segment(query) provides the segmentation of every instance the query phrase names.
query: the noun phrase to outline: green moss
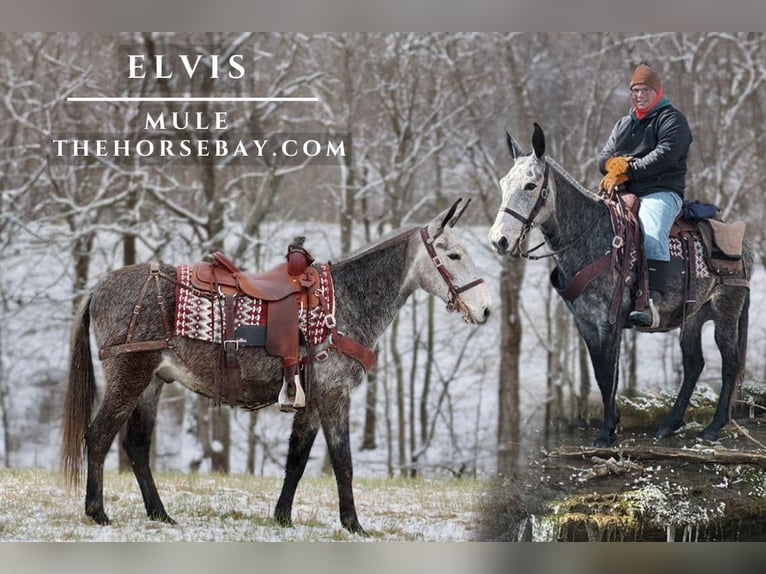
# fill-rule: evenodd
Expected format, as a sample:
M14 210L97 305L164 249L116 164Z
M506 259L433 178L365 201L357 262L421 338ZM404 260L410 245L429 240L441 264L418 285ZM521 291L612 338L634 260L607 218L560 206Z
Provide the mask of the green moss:
M638 393L631 397L621 395L617 397L617 403L621 416L621 424L623 428L637 428L656 427L667 417L676 399L676 390L663 389L649 392ZM702 422L706 423L713 417L718 399L717 392L708 385L704 384L698 384L692 396L684 417L687 422Z
M556 524L557 536L553 539L579 539L583 532L589 541L621 539L630 538L641 525L641 516L635 499L624 493L604 494L591 493L571 496L553 505L551 514L546 518Z
M542 523L548 522L555 525L546 540L589 541L666 540L737 540L762 539L766 521L766 473L763 469L744 467L736 479L739 490L725 480L704 490L669 482L648 485L618 493L600 493L574 494L550 503L549 513L538 520Z

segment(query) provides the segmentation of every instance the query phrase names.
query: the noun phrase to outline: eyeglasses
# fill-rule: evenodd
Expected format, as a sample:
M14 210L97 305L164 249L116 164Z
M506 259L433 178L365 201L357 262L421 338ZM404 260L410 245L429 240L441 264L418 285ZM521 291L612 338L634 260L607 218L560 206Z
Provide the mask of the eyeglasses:
M648 95L652 92L654 92L655 91L651 88L648 87L644 88L632 88L630 89L631 95L635 96L642 95Z

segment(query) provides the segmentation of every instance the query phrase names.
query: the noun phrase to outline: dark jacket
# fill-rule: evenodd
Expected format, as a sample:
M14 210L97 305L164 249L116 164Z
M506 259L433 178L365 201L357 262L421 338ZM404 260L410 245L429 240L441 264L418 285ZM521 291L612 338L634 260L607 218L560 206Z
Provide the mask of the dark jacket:
M658 189L665 189L675 191L683 198L684 194L688 152L692 140L692 136L686 117L672 105L664 96L649 113L640 120L632 112L617 122L599 156L599 170L605 174L605 161L612 156L633 156L628 171L629 181L625 183L627 191L640 196Z

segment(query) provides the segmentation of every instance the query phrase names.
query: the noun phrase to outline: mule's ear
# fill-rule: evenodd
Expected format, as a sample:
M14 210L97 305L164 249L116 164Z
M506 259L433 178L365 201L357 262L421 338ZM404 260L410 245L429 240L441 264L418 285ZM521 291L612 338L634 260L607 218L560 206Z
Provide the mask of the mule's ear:
M468 198L457 213L450 219L447 225L450 227L454 227L454 226L461 217L465 210L471 202L471 198ZM461 197L457 202L456 205L459 204L462 199Z
M524 154L524 151L515 139L506 131L506 143L510 154L514 162L522 155Z
M441 222L439 226L439 231L450 225L450 221L453 217L462 199L458 198L452 206L440 215L437 219L441 219Z
M542 159L545 153L545 136L543 131L539 124L538 125L535 121L534 125L534 129L532 138L532 142L534 153L537 159Z

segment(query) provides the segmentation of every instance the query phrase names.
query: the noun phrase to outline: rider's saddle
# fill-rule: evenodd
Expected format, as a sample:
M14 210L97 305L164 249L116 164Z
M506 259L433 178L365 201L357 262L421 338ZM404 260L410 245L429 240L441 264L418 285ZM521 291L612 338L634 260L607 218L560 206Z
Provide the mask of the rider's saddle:
M227 256L217 251L202 261L195 263L192 268L191 286L201 292L206 292L223 299L223 328L220 364L217 373L219 398L224 394L236 399L241 391L240 369L236 354L242 339L234 331L237 297L242 296L262 300L267 307L267 316L265 334L265 350L271 355L282 358L284 381L279 397L280 408L287 411L305 407L306 401L299 374L300 358L300 338L299 312L313 308L319 302L315 292L318 285L318 271L312 266L313 258L302 246L300 239L288 247L287 261L264 273L259 274L242 272Z
M633 293L636 309L643 309L648 303L648 276L638 215L639 203L635 195L622 193L605 200L610 214L614 237L611 250L576 273L567 286L560 285L557 268L552 271L551 281L561 296L572 302L597 277L607 272L617 273L619 278L615 283L615 290L610 309L609 322L615 324L626 285ZM664 330L679 326L683 320L699 303L693 299L695 279L703 268L717 277L721 283L747 287L749 280L736 275L743 270L742 253L745 229L745 222L725 223L717 219L687 219L682 211L672 226L670 234L671 243L679 247L678 253L671 254L684 261L684 281L685 301L680 313L659 329ZM702 247L697 247L698 239Z

